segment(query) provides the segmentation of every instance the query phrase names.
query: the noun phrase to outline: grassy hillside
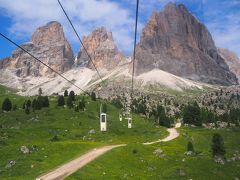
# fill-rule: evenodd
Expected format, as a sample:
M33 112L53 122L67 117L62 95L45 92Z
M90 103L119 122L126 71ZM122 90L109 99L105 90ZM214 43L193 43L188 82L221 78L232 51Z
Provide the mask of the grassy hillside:
M180 131L181 134L179 138L170 142L146 146L139 144L132 144L121 148L115 149L99 158L96 161L92 162L79 171L66 179L72 180L77 179L150 179L148 180L157 179L193 179L197 180L208 179L227 179L235 179L240 177L240 161L231 162L227 162L223 165L215 163L211 155L211 140L213 133L219 132L224 137L227 154L225 158L231 159L236 151L240 152L240 130L236 129L231 131L227 130L211 130L200 128L181 128ZM183 154L186 152L186 146L189 140L193 141L194 148L198 153L198 155L192 156L187 156ZM159 154L155 151L160 148L163 152Z
M16 111L6 112L0 112L0 179L22 179L26 180L35 178L39 175L52 169L76 157L92 148L104 145L126 143L130 144L138 142L144 142L161 138L167 135L165 128L157 127L152 123L147 120L143 119L136 115L133 116L133 129L127 129L127 125L126 121L120 122L118 118L119 110L108 103L108 125L109 131L104 133L99 131L99 126L98 113L101 100L93 101L87 97L86 111L82 112L76 112L72 109L60 107L56 106L57 97L50 97L50 108L45 108L26 114L22 108L22 104L27 98L19 96L9 89L0 86L0 105L6 96L18 107ZM28 154L23 154L20 150L21 146L27 146L32 152ZM11 167L7 167L11 160L17 163ZM88 134L91 129L95 129L95 134ZM29 99L34 99L31 96Z

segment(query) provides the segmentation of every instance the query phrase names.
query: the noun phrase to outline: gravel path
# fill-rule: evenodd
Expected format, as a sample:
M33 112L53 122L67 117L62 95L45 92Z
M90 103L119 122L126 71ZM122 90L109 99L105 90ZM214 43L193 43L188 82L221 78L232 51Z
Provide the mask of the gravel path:
M79 169L81 168L88 163L92 161L106 152L118 147L125 146L125 144L121 144L123 145L118 145L106 146L94 149L83 155L67 163L48 173L37 178L35 179L38 180L61 180L75 172Z
M68 176L72 174L87 164L103 154L115 148L124 146L127 144L120 144L122 145L118 145L106 146L94 149L83 155L67 163L48 173L37 178L35 179L38 180L61 180ZM174 128L170 128L166 130L170 133L169 134L166 138L151 142L143 143L145 145L155 144L155 143L171 141L179 136L179 134L176 129L177 128L181 127L181 123L177 123Z
M174 128L169 128L166 130L170 133L169 134L166 138L157 140L157 141L143 143L144 145L148 145L157 143L162 142L167 142L172 140L178 137L179 135L179 134L176 129L177 128L181 127L181 123L177 123Z

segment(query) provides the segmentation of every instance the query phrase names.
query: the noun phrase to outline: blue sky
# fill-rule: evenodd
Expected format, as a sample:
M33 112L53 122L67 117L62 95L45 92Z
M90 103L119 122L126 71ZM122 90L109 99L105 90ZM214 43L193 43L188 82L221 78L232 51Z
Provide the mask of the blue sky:
M135 0L61 0L65 8L73 22L80 36L87 35L94 29L101 26L105 26L108 30L113 32L113 36L120 50L124 52L127 55L131 55L133 47L134 20L135 8ZM10 37L19 44L30 40L32 34L36 28L45 24L50 21L57 20L63 25L66 37L70 42L76 54L79 50L80 46L79 43L60 8L57 3L57 0L15 0L0 0L0 32ZM236 53L240 56L240 0L174 0L170 2L182 3L185 4L189 11L197 17L201 22L205 24L211 33L215 42L218 47L228 48ZM160 11L170 0L140 0L139 28L138 37L139 37L142 29L153 11ZM15 47L0 37L0 58L9 56Z

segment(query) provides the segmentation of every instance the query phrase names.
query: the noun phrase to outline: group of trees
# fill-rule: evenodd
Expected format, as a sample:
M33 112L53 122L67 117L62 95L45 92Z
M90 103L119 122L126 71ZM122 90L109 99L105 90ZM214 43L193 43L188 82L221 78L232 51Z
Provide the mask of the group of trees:
M239 125L240 119L240 109L238 108L233 109L233 108L223 114L219 115L217 113L207 109L208 108L200 108L196 101L195 103L190 103L186 105L182 108L182 113L183 123L188 124L192 124L196 126L201 126L203 122L204 123L213 123L219 121L231 123L233 123L237 125Z
M197 102L192 103L194 104L189 104L185 106L184 107L182 111L183 121L183 123L188 124L192 124L197 126L201 126L202 124L201 114L201 110L198 104L197 103Z
M131 106L131 108L133 111L134 112L138 114L147 115L147 111L146 98L142 96L142 97L137 99L133 99Z
M86 106L86 102L84 96L82 97L81 98L77 103L76 100L76 96L74 92L75 91L70 91L70 92L69 94L67 90L65 90L64 95L62 95L58 96L57 105L60 106L64 106L66 105L69 109L74 108L75 112L82 111L84 110ZM65 100L66 98L66 102Z
M62 106L66 105L70 108L73 108L73 103L76 99L74 91L70 91L69 95L67 90L64 91L64 96L62 95L58 96L58 100L57 102L58 106ZM66 103L65 104L65 99L64 97L68 98L67 99Z
M24 109L26 114L29 114L30 113L30 109L32 109L32 111L39 110L45 107L47 107L47 109L50 105L49 101L48 96L40 96L40 95L36 98L35 98L31 101L30 99L25 101L24 101L23 105L23 109Z
M226 112L223 114L218 116L217 120L225 122L237 124L235 125L240 126L240 108L232 108L227 112Z
M152 110L151 116L153 116L155 120L155 123L156 121L159 125L164 126L170 128L168 127L172 127L171 126L172 121L170 117L167 116L165 111L164 107L159 104L158 104L156 108Z
M23 106L22 104L22 109L26 111L24 112L27 114L29 114L31 109L34 111L37 110L39 110L44 107L49 107L49 100L47 96L38 96L38 97L33 99L32 101L29 99L24 101ZM18 107L14 104L13 106L12 103L9 98L5 98L2 104L2 109L3 111L7 111L16 110L17 108Z

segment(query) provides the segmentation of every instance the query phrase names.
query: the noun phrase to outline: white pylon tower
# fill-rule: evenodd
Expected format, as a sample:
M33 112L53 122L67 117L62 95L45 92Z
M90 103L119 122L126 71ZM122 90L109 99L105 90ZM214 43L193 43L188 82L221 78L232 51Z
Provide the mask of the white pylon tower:
M131 97L127 94L124 105L124 113L122 114L125 114L125 118L128 122L128 128L132 128L132 120L131 109L130 104L131 106Z

